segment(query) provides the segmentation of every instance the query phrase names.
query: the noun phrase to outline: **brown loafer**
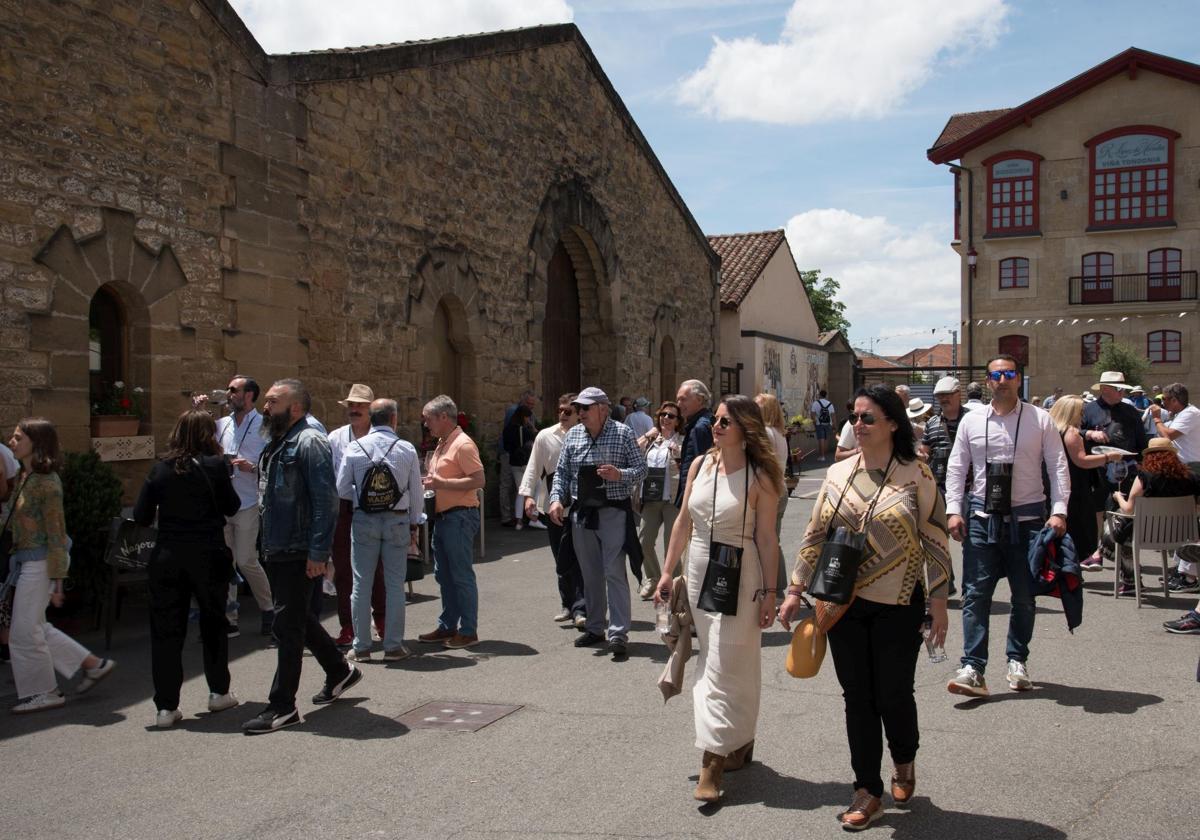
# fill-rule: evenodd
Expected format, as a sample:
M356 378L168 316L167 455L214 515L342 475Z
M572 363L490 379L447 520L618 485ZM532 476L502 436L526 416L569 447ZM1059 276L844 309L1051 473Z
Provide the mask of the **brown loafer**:
M860 788L855 791L855 795L849 808L838 816L843 828L847 830L856 831L865 829L883 814L881 798L872 795L864 788Z
M457 633L450 638L444 641L443 646L449 649L461 649L471 647L479 643L479 639L477 635L465 635Z
M441 643L456 636L456 632L448 629L438 628L428 633L419 635L418 640L424 643Z
M914 794L915 786L915 770L913 761L908 763L896 765L891 780L891 794L895 803L899 805L907 804Z

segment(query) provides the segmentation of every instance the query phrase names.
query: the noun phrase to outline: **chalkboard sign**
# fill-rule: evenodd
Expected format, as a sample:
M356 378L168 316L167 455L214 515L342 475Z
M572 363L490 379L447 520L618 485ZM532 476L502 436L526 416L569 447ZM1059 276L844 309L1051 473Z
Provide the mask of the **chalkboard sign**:
M107 564L121 570L141 571L147 567L157 539L157 529L150 527L142 527L132 520L119 518L113 519L110 525L109 538L105 559Z

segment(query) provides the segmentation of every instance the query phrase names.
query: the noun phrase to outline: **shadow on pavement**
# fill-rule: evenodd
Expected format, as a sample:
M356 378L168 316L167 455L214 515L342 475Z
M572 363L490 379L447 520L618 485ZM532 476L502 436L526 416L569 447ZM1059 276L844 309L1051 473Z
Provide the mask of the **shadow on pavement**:
M890 807L875 826L893 828L892 840L923 840L934 837L968 837L975 840L1065 840L1068 834L1051 826L1028 820L945 810L933 804L928 797L915 797L908 809Z
M1011 692L995 695L986 700L974 699L955 704L955 709L970 710L1000 702L1016 700L1052 700L1062 706L1081 708L1085 712L1095 714L1133 714L1140 708L1163 702L1163 698L1157 695L1111 690L1082 686L1067 686L1051 683L1036 683L1033 690L1025 692Z
M392 718L374 713L359 705L366 697L348 699L342 699L335 703L320 707L305 714L302 728L317 735L352 740L369 740L400 737L411 731L406 725Z
M21 715L9 714L6 709L0 712L5 716L4 726L0 730L0 740L16 737L61 726L104 727L125 721L127 716L100 706L109 706L108 702L88 706L84 700L77 700L68 694L67 702L63 707L46 711Z
M627 655L630 659L637 658L647 659L656 663L665 663L669 656L669 652L665 644L658 642L652 643L631 641L627 643Z
M760 803L771 808L808 811L827 806L847 804L853 792L849 783L835 782L814 782L781 775L767 765L757 762L753 762L741 770L725 774L722 783L724 794L719 805L727 807ZM716 810L711 806L701 807L701 812L706 814Z
M489 640L485 639L467 650L468 654L477 661L489 659L498 656L528 656L535 655L540 652L530 646L521 643L499 640Z
M446 653L431 653L429 654L419 654L400 661L385 663L389 669L394 669L418 672L434 672L474 666L478 662L473 658L453 655Z

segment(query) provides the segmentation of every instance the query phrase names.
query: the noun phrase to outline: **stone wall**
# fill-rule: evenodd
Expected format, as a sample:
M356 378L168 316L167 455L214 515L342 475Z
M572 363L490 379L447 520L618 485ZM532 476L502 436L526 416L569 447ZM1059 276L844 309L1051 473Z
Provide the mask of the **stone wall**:
M340 423L338 400L355 380L401 400L403 424L414 434L421 401L422 348L439 301L451 315L451 340L461 363L462 402L490 436L505 405L522 389L541 382L541 333L549 256L561 239L570 254L580 288L584 383L630 394L657 387L659 344L672 338L679 377L715 378L717 260L577 30L570 25L361 51L267 57L224 0L26 3L0 0L0 322L0 427L33 412L58 422L68 449L88 447L88 305L97 288L108 285L121 302L128 324L126 379L149 389L149 414L141 430L162 442L190 392L222 386L235 371L266 382L297 374L313 386L316 414L332 426ZM130 483L145 473L143 463L125 466Z

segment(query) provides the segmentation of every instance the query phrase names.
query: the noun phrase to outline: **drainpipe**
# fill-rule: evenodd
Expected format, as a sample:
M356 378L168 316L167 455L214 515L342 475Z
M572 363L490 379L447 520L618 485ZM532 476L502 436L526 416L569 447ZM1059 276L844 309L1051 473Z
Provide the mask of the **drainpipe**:
M973 290L975 270L975 266L969 264L968 271L967 294L966 352L968 371L973 367L973 351L974 347L973 336L974 319L973 314ZM966 173L968 179L967 200L967 207L968 255L974 251L973 242L973 170L955 164L945 164L955 173Z

